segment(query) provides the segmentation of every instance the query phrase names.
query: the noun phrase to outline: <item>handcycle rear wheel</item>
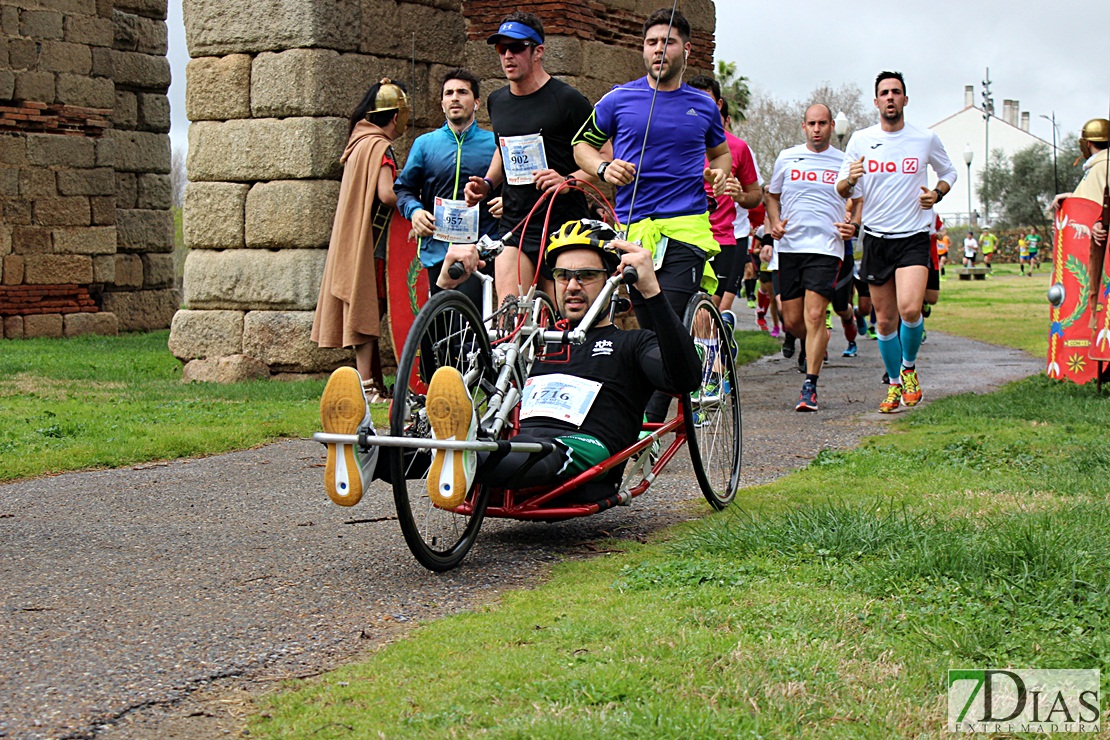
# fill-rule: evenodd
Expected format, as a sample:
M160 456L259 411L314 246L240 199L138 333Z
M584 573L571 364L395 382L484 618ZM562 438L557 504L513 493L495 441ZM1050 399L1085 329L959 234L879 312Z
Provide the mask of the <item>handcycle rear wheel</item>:
M742 451L742 418L735 362L731 350L732 336L708 294L700 293L692 297L686 308L684 323L693 336L701 361L701 382L698 389L681 397L687 441L695 474L702 492L710 505L719 510L731 503L739 486Z
M455 367L463 376L480 420L485 410L489 391L495 381L489 338L477 311L466 297L456 291L444 291L433 296L417 316L403 347L398 364L394 398L390 410L390 435L431 438L431 430L425 411L425 396L413 388L424 390L437 368L448 366ZM466 497L469 516L434 506L428 494L427 478L431 457L430 450L406 450L389 447L392 484L399 523L406 542L416 559L429 570L445 571L456 567L466 556L476 540L489 499L489 489L476 483Z

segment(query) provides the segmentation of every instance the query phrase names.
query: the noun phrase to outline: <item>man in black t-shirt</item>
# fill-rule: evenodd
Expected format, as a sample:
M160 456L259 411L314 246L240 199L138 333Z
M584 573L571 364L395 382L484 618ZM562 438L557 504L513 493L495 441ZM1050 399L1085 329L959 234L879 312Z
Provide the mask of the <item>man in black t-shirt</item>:
M547 207L542 205L530 219L526 231L519 227L543 193L555 189L571 178L597 181L593 176L579 170L573 156L572 139L593 111L589 101L571 86L550 76L543 68L544 38L543 25L535 15L519 11L509 14L487 42L496 47L500 62L509 84L489 95L487 106L498 147L485 177L471 177L464 191L470 206L489 196L490 192L504 182L501 233L516 229L505 241L507 248L494 264L498 296L517 294L534 279L545 229ZM548 228L588 215L585 197L578 191L565 190L555 198ZM547 279L540 285L551 293ZM520 259L517 251L523 251L527 259Z
M656 390L674 394L694 391L701 382L701 362L690 335L660 289L648 250L617 238L613 230L600 222L585 221L567 223L551 238L544 261L552 271L560 314L574 327L584 318L610 275L628 265L637 269L637 286L654 321L655 330L619 330L605 317L590 328L582 345L554 346L534 363L522 393L520 433L513 440L554 443L551 453L509 453L503 456L484 453L435 454L428 478L428 493L437 504L449 508L461 503L475 478L491 486L520 488L548 484L583 472L637 441L648 399ZM473 439L473 407L458 369L444 366L435 372L429 385L426 408L435 439ZM444 263L461 262L469 274L479 267L477 252L471 245L452 245ZM446 289L466 278L451 280L444 268L438 284Z

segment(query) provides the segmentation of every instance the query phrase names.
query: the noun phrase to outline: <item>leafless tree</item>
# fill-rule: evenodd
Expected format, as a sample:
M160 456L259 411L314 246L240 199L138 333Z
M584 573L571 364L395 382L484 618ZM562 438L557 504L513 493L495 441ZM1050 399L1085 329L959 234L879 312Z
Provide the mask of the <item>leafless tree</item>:
M186 149L179 147L172 148L171 163L171 172L172 202L174 207L180 208L183 204L184 190L187 182L186 163Z
M736 134L748 143L764 177L769 179L776 158L783 149L803 142L802 123L806 108L813 103L823 103L829 106L835 117L842 110L850 123L844 138L844 144L853 131L869 126L876 120L873 108L864 99L859 86L850 83L834 87L825 81L804 100L782 100L757 87L753 90L746 114L746 122L734 126ZM834 135L833 144L839 147L842 143Z

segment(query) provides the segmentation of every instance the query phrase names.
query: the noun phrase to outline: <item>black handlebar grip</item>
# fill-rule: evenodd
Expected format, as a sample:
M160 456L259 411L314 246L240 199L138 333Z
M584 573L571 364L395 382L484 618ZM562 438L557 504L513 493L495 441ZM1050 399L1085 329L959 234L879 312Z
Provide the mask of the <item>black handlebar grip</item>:
M460 279L466 272L465 268L461 262L454 262L449 266L448 271L449 277L454 280Z
M638 280L638 272L633 266L626 266L622 271L622 279L625 285L634 285Z

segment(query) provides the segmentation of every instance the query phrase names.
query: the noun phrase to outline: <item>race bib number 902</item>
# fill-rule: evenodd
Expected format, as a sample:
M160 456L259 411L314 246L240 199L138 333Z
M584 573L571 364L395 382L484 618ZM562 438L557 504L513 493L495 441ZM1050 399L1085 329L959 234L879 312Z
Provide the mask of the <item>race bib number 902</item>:
M548 168L542 134L537 134L530 135L507 137L500 137L499 141L507 183L511 185L525 185L532 184L534 171Z

